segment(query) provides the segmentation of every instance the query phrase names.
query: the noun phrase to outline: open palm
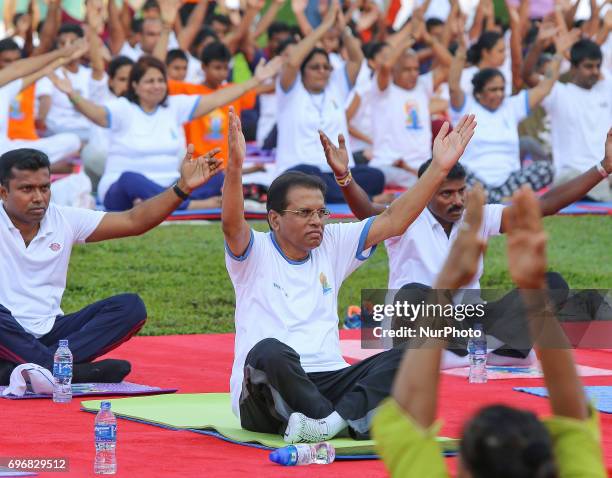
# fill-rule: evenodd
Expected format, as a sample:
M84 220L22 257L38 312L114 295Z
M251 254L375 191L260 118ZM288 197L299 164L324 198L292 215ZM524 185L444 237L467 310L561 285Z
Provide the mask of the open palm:
M66 74L63 70L61 76L51 72L48 76L56 88L67 95L70 95L74 93L73 85L70 80Z
M242 169L246 153L246 144L244 135L241 126L241 122L233 107L230 107L229 118L228 144L229 150L228 166Z
M450 170L457 162L463 153L466 147L473 135L476 126L475 115L464 115L456 126L452 132L448 133L450 127L447 121L445 122L438 133L434 141L432 159L433 162L445 170Z
M339 147L336 147L325 133L320 130L319 131L320 140L323 147L326 159L328 164L336 176L343 176L349 168L349 160L348 153L346 148L344 136L341 133L338 137L338 141Z
M276 76L279 72L281 68L282 64L282 59L279 55L266 63L263 59L260 61L255 70L254 75L258 80L262 82L268 79Z
M181 166L181 178L188 188L192 190L206 183L214 175L221 171L221 162L214 156L220 152L220 148L216 148L197 158L193 159L193 145L189 145L185 157Z

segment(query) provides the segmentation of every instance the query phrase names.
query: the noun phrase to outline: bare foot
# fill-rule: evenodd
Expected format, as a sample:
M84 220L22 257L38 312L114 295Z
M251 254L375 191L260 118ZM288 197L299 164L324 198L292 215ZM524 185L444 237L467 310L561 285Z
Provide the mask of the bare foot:
M221 196L216 196L211 198L203 199L191 200L187 209L189 210L198 209L215 209L221 207Z

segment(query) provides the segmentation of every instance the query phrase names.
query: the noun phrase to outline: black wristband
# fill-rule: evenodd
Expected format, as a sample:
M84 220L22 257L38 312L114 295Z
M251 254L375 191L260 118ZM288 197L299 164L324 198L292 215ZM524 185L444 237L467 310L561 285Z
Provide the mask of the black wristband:
M178 185L178 183L175 183L172 187L173 190L177 196L183 200L185 200L189 199L189 194L185 193Z

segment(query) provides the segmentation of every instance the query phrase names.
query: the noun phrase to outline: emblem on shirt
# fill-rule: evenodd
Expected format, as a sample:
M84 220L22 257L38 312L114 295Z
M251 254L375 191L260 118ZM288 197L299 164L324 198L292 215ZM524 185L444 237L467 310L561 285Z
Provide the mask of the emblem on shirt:
M50 249L55 252L59 251L61 249L61 245L58 243L54 243L56 242L52 243L49 246Z
M419 130L423 128L421 124L420 119L418 104L414 102L409 101L404 104L405 122L406 129L413 130Z
M325 274L321 272L319 277L322 287L323 294L325 295L331 292L332 290L331 286L329 285L328 280Z

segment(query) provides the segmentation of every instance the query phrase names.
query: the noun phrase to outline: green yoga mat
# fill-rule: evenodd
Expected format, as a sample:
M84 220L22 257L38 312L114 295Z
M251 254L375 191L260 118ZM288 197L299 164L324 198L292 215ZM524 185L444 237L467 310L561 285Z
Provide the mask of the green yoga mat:
M112 410L117 416L178 429L194 429L215 431L227 439L244 444L258 444L273 448L279 448L287 445L279 435L251 432L241 428L238 420L231 411L231 400L228 393L208 393L206 394L177 394L127 398L110 400ZM348 438L335 438L330 441L336 449L336 454L340 456L363 455L375 455L374 444L372 440L359 441ZM440 441L445 452L452 452L457 450L459 440L441 437ZM101 401L97 400L81 401L83 409L90 412L99 410Z

